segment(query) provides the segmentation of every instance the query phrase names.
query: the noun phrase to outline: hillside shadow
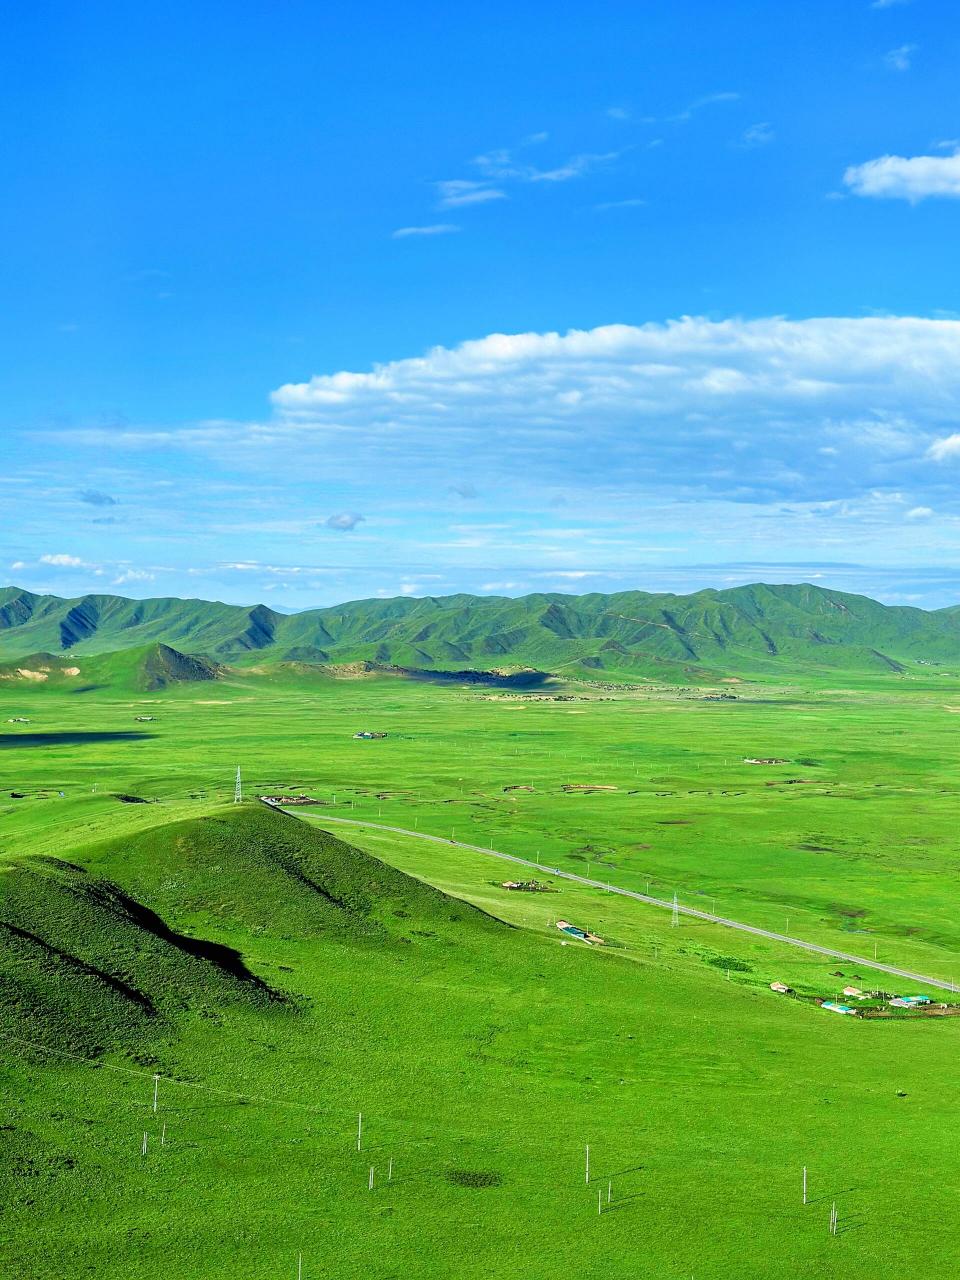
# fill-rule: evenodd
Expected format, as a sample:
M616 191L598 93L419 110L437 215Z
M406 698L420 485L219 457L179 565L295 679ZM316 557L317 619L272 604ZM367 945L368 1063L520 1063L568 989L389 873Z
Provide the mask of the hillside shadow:
M234 979L256 987L273 999L282 1000L282 996L255 975L246 965L240 952L224 944L208 940L191 937L172 930L160 916L116 887L111 885L110 895L139 927L187 954L211 964Z

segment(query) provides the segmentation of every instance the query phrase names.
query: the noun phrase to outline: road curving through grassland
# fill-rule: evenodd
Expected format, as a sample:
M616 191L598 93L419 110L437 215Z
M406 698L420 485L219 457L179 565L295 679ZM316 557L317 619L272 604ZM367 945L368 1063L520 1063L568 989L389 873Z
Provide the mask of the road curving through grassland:
M621 896L672 912L675 908L679 914L790 946L944 991L955 992L957 988L954 982L928 976L895 966L731 919L665 899L619 887L504 852L423 832L365 820L335 817L325 813L321 822L361 827L445 845L492 857L526 868L551 875L591 888ZM301 815L264 800L268 804L291 816Z

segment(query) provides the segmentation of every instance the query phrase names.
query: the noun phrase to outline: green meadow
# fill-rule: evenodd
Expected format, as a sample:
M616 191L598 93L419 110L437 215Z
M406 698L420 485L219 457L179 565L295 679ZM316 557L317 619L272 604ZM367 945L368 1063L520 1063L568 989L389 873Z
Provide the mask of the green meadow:
M954 1086L960 1022L954 1018L859 1020L826 1013L813 1003L849 981L894 990L894 979L688 918L541 874L554 893L512 894L498 885L516 869L478 853L358 826L324 825L324 814L463 840L662 897L951 981L960 951L956 852L959 683L931 673L764 679L699 687L571 683L534 694L387 677L337 680L272 669L145 693L102 658L97 680L0 684L0 846L2 853L3 1267L12 1277L291 1277L330 1276L550 1276L558 1271L658 1277L891 1277L915 1262L922 1231L925 1277L957 1275L959 1107ZM323 803L286 817L256 804L256 795L303 792ZM602 935L605 948L564 941L554 924L561 916ZM232 805L236 766L241 765L246 803ZM775 996L770 981L786 982L801 998ZM802 1167L808 1166L809 1204L801 1204ZM826 1228L835 1201L840 1232Z

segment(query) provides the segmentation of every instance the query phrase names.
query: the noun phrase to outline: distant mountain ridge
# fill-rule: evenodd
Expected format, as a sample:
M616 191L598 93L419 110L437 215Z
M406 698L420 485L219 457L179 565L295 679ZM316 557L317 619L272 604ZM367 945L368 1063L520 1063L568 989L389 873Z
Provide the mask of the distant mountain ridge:
M686 596L636 591L575 596L546 592L517 598L456 596L365 600L288 615L257 605L250 607L175 598L134 600L112 595L87 595L70 600L14 588L0 589L0 657L14 658L28 653L95 654L159 645L218 664L243 666L262 661L319 664L363 662L427 670L534 668L565 672L654 673L663 669L776 671L784 666L898 671L905 663L960 664L960 606L933 611L882 604L867 597L805 584L785 585L754 584L725 590L706 589Z

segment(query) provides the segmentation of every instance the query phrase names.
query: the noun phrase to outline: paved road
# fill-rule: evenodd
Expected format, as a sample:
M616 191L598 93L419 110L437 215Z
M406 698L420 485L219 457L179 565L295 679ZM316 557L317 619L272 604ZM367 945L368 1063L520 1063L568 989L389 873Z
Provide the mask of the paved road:
M340 818L324 813L321 822L358 826L433 842L497 858L539 872L544 872L586 886L642 902L649 905L673 911L674 902L605 883L499 851L421 832L358 819ZM911 982L951 992L957 990L954 983L916 973L911 971L720 916L696 908L677 904L677 909L680 914L799 948L860 967L870 968ZM301 815L295 811L283 810L289 814Z

